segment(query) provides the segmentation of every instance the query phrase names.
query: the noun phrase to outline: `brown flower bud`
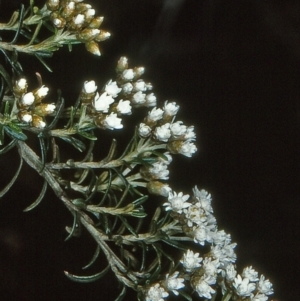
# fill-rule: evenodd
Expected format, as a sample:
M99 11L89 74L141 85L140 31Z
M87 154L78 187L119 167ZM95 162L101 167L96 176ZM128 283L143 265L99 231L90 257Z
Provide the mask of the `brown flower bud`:
M168 197L169 193L171 190L170 186L159 181L149 181L147 184L147 188L149 193L151 194L165 196L163 197Z
M52 22L55 27L59 29L62 28L64 28L66 24L66 20L60 16L57 12L53 12L50 16Z
M104 19L104 17L96 17L92 19L89 23L88 27L94 29L98 29L101 25Z
M99 47L99 46L96 42L92 40L93 41L90 41L86 43L85 44L86 49L91 53L95 55L100 56L101 54Z
M36 105L34 109L34 113L40 116L45 116L51 114L55 111L56 106L53 104L39 103L41 104Z
M59 0L47 0L46 5L48 10L53 11L58 10L60 2Z
M101 30L99 34L95 37L95 41L100 42L101 42L109 38L111 35L109 32L102 30Z
M22 110L18 112L18 117L19 121L23 122L28 123L32 121L32 117L31 113L26 110Z
M42 129L43 128L47 125L46 124L41 116L35 115L33 115L32 118L32 124L34 127Z
M98 29L85 28L76 35L77 39L83 43L91 41L100 33L100 30Z

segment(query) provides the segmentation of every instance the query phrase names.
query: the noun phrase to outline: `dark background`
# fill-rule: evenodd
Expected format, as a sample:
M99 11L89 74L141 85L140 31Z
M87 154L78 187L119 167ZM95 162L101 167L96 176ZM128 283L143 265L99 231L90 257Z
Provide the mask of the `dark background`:
M161 102L165 100L177 100L181 106L178 119L195 126L198 138L197 145L199 150L192 160L187 158L176 158L171 168L170 184L178 191L190 192L194 185L212 192L214 209L220 228L232 234L233 240L237 242L238 266L240 270L247 265L252 265L272 281L276 293L274 299L286 301L299 299L300 290L299 197L299 124L300 2L294 1L153 0L102 0L93 2L93 6L106 17L102 27L112 32L112 38L101 44L102 57L98 59L86 53L83 46L76 46L68 57L66 48L57 52L49 62L54 72L50 74L35 59L21 56L21 60L28 76L40 71L46 85L53 89L61 88L67 100L72 100L76 97L84 80L95 79L99 86L114 75L115 62L122 54L129 57L131 66L142 65L146 67L146 73L143 77L153 83L155 92ZM0 203L0 301L21 300L113 300L117 293L109 277L102 281L86 285L74 283L66 279L62 270L81 273L79 268L87 263L94 251L82 245L93 246L88 237L64 243L66 222L71 223L70 215L51 192L38 208L28 214L21 211L38 195L41 182L28 168L24 168L17 186ZM4 158L0 158L2 187L15 171L8 162L17 158L16 153L12 153ZM19 1L1 1L0 8L1 21L7 20L13 7L18 8Z

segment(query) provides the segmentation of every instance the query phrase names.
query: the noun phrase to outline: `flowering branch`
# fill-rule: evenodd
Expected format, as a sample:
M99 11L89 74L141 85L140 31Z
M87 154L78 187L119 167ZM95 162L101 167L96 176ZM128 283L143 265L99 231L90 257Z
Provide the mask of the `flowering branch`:
M78 98L73 106L66 108L64 100L59 93L57 103L46 101L49 89L42 81L41 75L37 75L38 87L30 90L17 61L7 60L16 72L11 77L4 67L0 69L2 87L0 91L0 155L4 154L17 146L20 157L20 165L14 177L0 193L0 197L4 196L17 180L24 161L45 180L39 196L25 211L33 210L44 198L49 186L71 213L74 219L72 227L66 227L67 239L79 236L84 227L97 243L95 255L86 268L96 263L98 257L104 256L108 266L96 275L80 276L65 272L67 277L78 282L91 282L99 279L111 270L123 288L117 300L123 299L127 287L137 291L138 300L161 301L172 294L191 300L194 293L202 300L214 300L219 293L223 300L266 301L273 292L272 284L250 266L238 273L236 269L236 243L232 243L230 235L219 229L213 212L211 195L204 190L194 188L191 195L176 191L168 185L169 167L175 154L190 157L197 151L195 143L196 137L193 126L188 126L176 120L179 107L178 103L165 101L161 108L157 106L157 100L150 83L143 81L144 67L130 68L127 57L120 57L116 67L116 78L108 80L100 90L95 81L85 81ZM88 51L100 56L98 43L109 37L108 33L99 29L104 18L95 16L95 10L82 1L48 0L42 10L32 7L26 12L15 13L7 24L0 24L0 30L13 30L17 32L14 43L19 34L26 35L29 26L38 25L28 45L0 42L2 53L8 57L7 52L15 51L38 55L51 53L64 44L84 43ZM99 131L123 130L122 121L140 107L148 107L148 114L137 124L135 133L120 157L116 158L117 143L114 138L103 160L94 160L95 140L100 139ZM81 160L61 160L60 152L65 152L64 143L68 143L85 155ZM37 42L37 35L42 23L54 27L52 36L41 42ZM33 133L40 145L40 155L33 151L30 140L27 136L28 132Z

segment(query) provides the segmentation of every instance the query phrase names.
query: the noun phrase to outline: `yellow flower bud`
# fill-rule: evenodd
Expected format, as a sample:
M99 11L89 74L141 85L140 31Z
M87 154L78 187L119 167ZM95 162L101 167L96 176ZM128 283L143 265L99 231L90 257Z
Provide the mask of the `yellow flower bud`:
M92 40L93 41L90 41L86 43L85 44L86 49L91 53L95 55L100 56L101 54L99 47L99 46L96 42Z

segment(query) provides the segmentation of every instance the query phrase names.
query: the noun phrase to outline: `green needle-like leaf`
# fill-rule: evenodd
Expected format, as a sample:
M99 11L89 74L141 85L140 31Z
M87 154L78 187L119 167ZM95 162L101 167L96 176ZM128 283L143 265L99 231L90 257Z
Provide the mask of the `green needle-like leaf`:
M27 212L33 209L38 206L44 197L45 194L47 189L48 184L45 180L41 191L40 194L36 200L29 206L22 211Z
M64 274L71 280L77 282L84 283L88 283L93 282L101 278L109 271L110 267L110 265L108 265L104 270L96 274L89 276L80 276L72 274L66 271L64 271Z

